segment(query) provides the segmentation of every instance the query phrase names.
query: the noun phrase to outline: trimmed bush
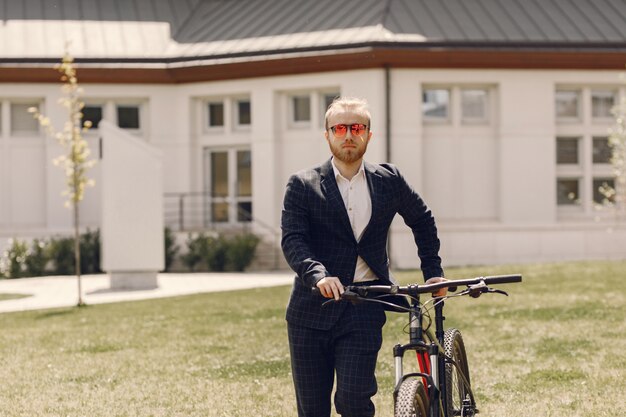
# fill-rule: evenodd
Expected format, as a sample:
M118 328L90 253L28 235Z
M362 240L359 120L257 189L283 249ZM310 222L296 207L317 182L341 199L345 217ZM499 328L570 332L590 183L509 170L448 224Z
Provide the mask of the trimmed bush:
M47 255L51 262L51 269L50 271L52 275L73 275L75 272L74 245L74 239L69 237L57 237L50 240L46 248Z
M81 274L91 274L102 273L100 266L100 237L99 228L92 232L88 228L86 232L80 236L80 256L81 266L80 264ZM72 245L72 255L74 250ZM74 270L73 266L72 270ZM73 238L72 243L73 245Z
M175 260L180 248L175 242L175 237L173 233L170 228L164 228L164 238L165 260L165 272L169 271L171 267Z
M210 236L206 239L203 254L203 259L207 266L209 271L222 272L225 270L227 261L228 242L223 237L218 235L219 236Z
M249 266L254 258L256 248L260 240L255 234L244 234L242 235L235 236L227 242L227 249L225 252L227 256L227 264L229 270L240 271L244 271L247 266Z
M196 266L202 261L203 257L203 252L205 245L206 236L202 232L196 236L189 234L187 240L186 239L187 252L181 256L181 260L184 265L192 272L196 270Z
M41 276L45 275L47 266L49 259L46 253L47 242L44 240L34 239L25 259L26 271L26 275L33 277Z

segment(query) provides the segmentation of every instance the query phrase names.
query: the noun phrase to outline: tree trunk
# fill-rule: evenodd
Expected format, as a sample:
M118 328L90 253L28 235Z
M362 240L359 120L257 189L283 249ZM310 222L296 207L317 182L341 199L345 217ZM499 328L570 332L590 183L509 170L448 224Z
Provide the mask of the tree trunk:
M79 202L75 200L73 205L74 211L74 234L75 270L77 279L78 287L78 306L82 306L85 305L82 296L81 270L80 259L80 249L79 216Z

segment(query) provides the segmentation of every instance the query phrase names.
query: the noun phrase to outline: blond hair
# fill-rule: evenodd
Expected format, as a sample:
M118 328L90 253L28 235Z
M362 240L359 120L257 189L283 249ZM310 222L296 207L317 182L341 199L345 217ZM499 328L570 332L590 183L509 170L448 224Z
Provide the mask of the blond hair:
M353 97L343 97L341 96L334 99L332 103L329 105L325 115L325 128L328 129L328 119L332 116L343 111L349 111L367 118L368 120L368 128L371 128L371 116L368 103L365 99Z

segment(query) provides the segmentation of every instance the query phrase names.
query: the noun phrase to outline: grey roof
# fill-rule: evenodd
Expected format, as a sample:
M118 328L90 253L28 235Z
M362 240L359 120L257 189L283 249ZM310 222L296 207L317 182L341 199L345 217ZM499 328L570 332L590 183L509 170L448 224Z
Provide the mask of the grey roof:
M0 60L58 58L69 40L72 55L78 58L99 60L116 59L142 60L211 59L253 55L289 53L305 50L331 50L341 48L355 48L380 44L415 48L437 46L454 48L463 47L480 47L485 48L522 46L536 48L585 48L626 50L626 0L54 0L0 0Z

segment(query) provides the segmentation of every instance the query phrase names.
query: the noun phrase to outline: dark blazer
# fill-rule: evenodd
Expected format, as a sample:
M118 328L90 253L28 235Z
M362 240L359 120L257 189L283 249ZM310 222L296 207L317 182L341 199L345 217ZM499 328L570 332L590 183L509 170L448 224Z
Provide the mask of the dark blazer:
M440 246L434 218L425 203L403 178L396 167L390 164L373 165L366 162L364 166L372 204L371 219L358 242L355 238L350 223L329 159L323 165L292 175L288 181L282 211L282 247L286 260L297 275L294 284L286 315L288 321L302 326L320 329L329 329L336 321L347 303L331 303L321 309L321 305L326 299L310 291L318 281L327 276L337 276L345 286L351 284L355 270L357 255L361 257L383 283L389 283L389 261L386 247L389 229L394 216L398 213L412 230L421 262L421 268L425 279L443 274L438 253Z

